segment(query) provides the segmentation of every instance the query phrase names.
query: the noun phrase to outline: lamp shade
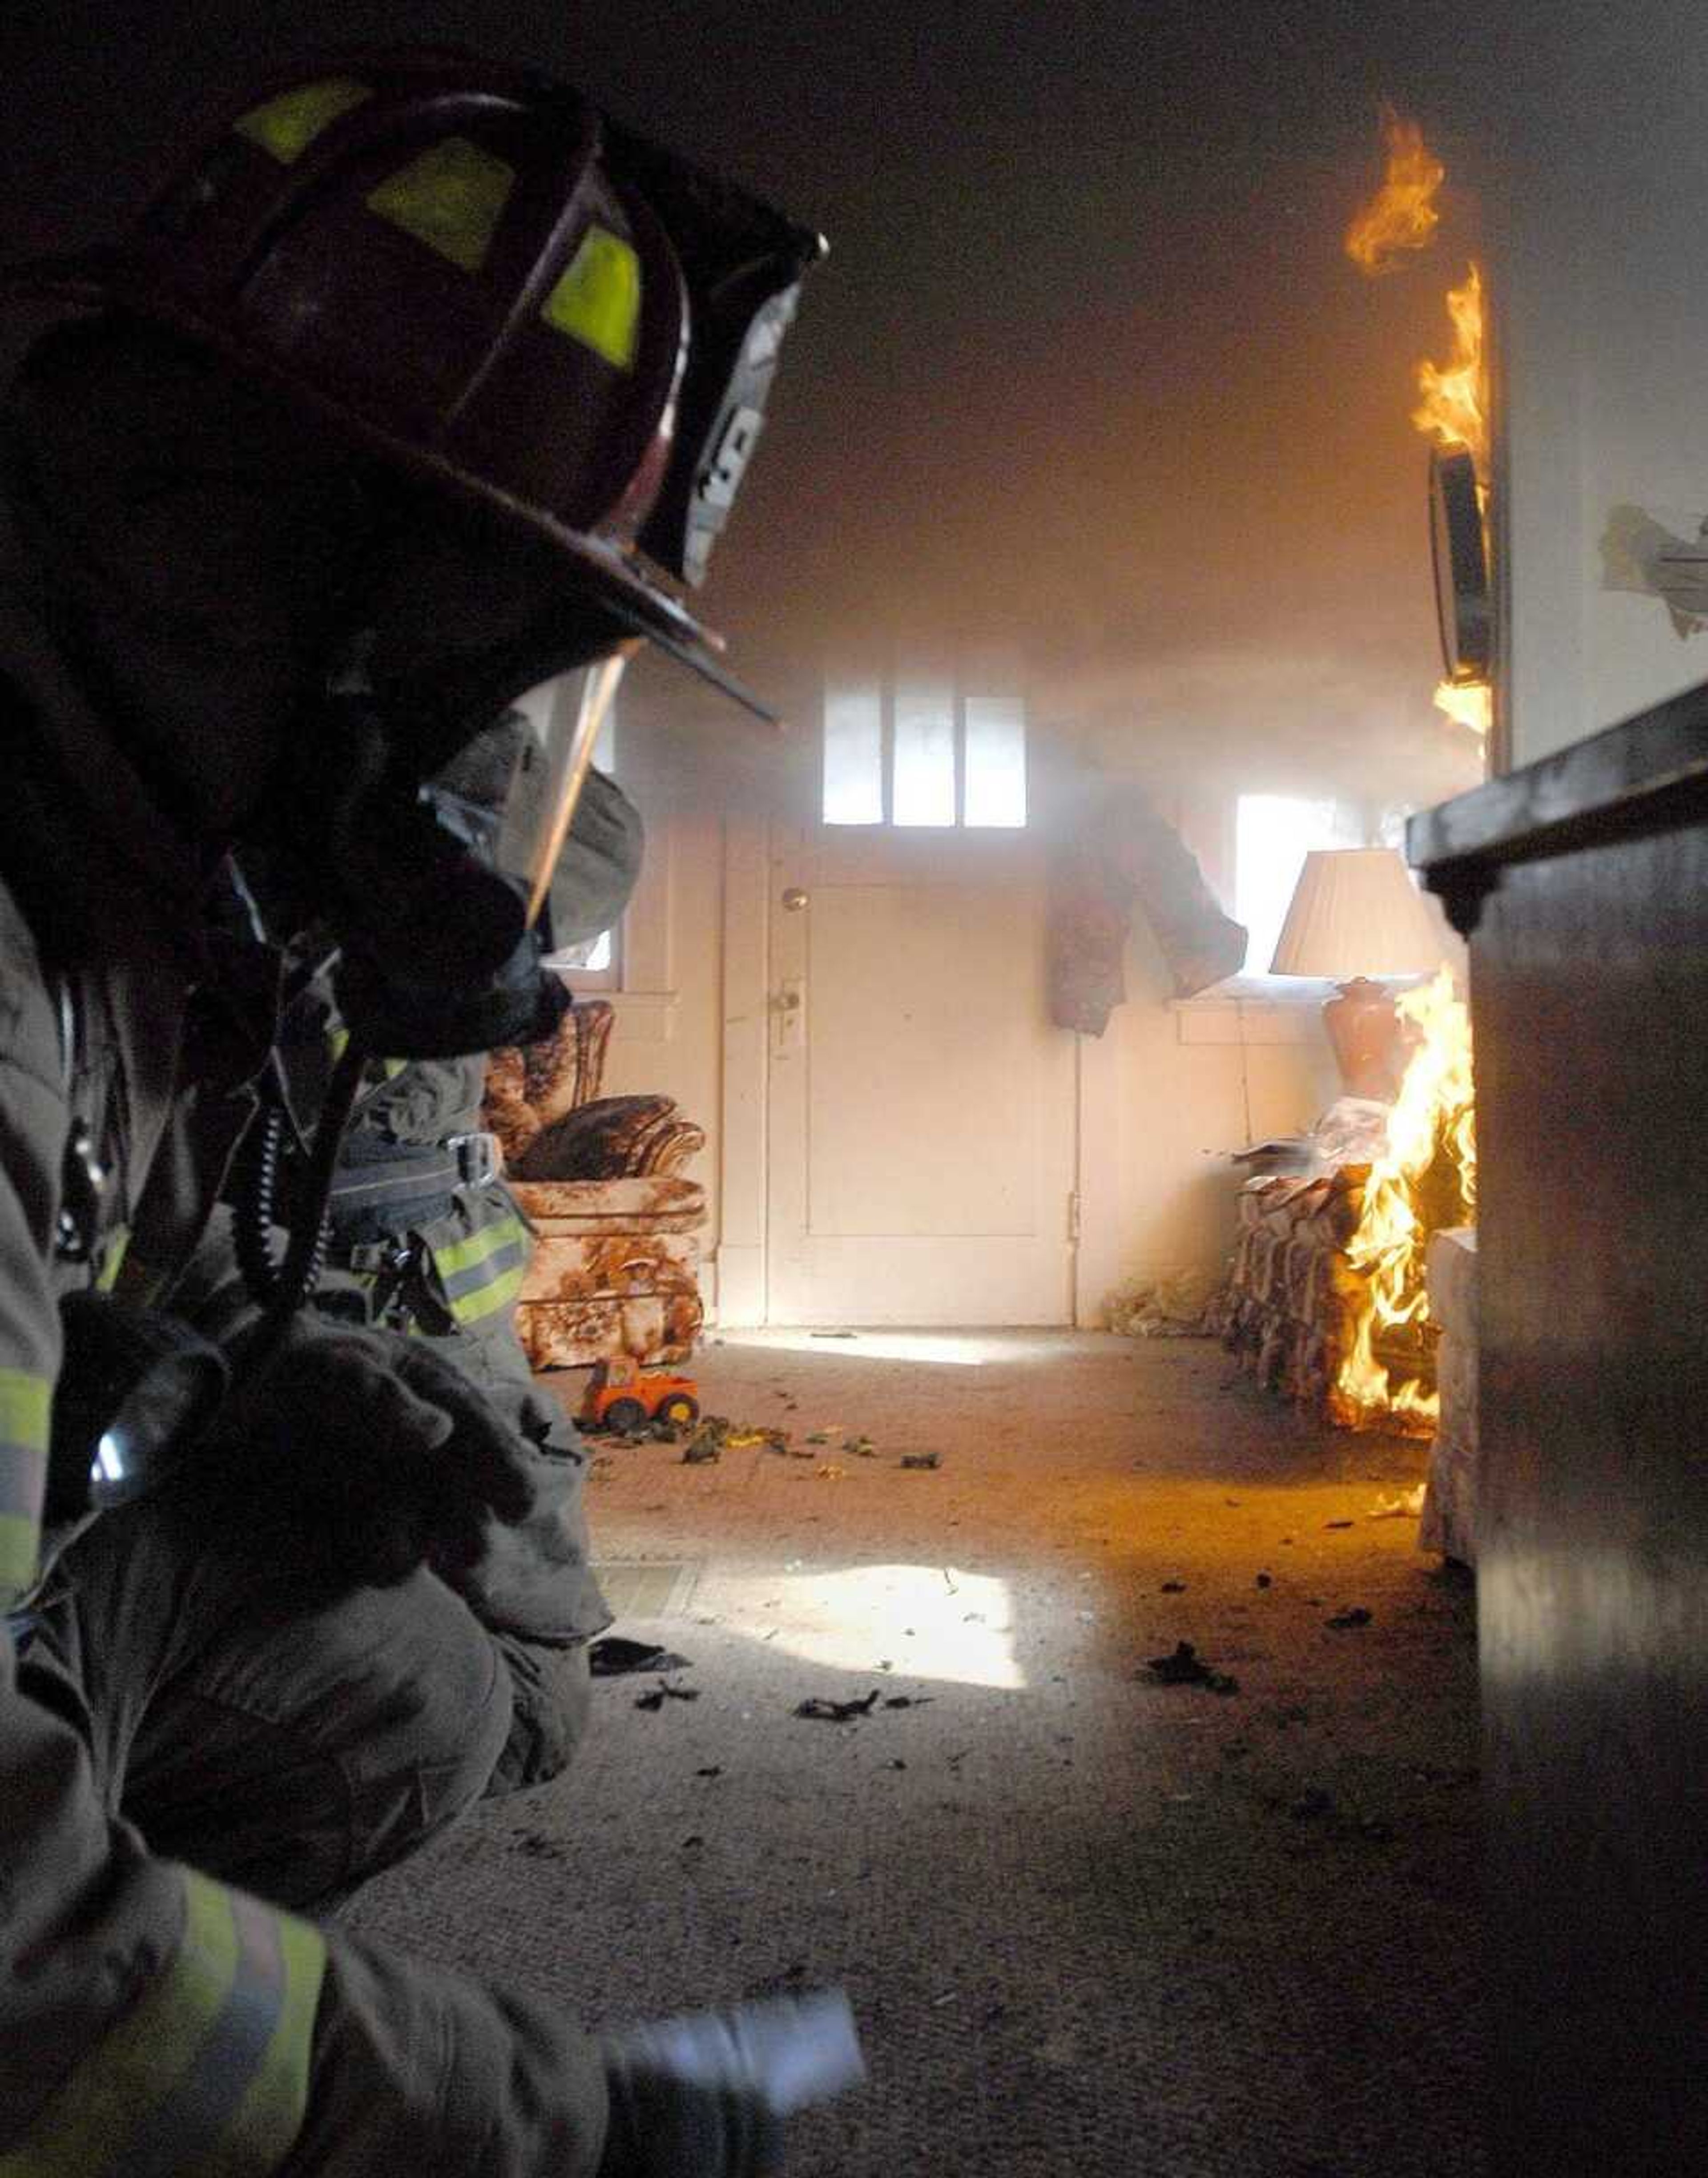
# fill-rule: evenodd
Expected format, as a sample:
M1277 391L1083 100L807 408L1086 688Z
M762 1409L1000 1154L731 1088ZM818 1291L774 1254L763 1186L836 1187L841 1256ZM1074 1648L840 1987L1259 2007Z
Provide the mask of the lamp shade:
M1444 949L1426 906L1415 888L1397 850L1377 848L1311 851L1306 854L1271 964L1271 973L1336 979L1430 973L1441 963Z

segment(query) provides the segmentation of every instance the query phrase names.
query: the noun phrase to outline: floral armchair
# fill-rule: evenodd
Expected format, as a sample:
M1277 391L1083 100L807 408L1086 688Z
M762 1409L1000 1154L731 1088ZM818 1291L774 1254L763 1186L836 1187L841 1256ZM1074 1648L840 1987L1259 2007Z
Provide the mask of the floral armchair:
M703 1320L696 1234L707 1218L704 1190L679 1170L705 1143L704 1130L680 1116L673 1100L663 1096L600 1097L599 1088L614 1015L609 1001L578 1002L551 1037L534 1045L497 1050L489 1062L484 1117L504 1149L506 1181L536 1235L534 1256L515 1304L518 1336L534 1368L578 1367L625 1355L644 1365L678 1361L689 1356Z

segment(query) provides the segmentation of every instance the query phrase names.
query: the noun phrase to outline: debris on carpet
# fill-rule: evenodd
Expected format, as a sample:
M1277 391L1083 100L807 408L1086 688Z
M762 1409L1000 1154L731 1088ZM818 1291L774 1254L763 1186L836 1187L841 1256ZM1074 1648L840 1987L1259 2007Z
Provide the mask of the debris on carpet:
M807 1698L797 1705L792 1714L798 1718L841 1722L870 1716L880 1698L879 1690L874 1689L866 1696L841 1701L819 1697Z
M709 1464L719 1460L725 1451L735 1451L763 1446L786 1454L791 1450L788 1431L765 1426L737 1425L722 1415L705 1415L700 1420L683 1453L682 1464Z
M1349 1607L1329 1617L1325 1623L1330 1628L1341 1629L1358 1628L1371 1624L1373 1614L1368 1607L1360 1606Z
M1165 1685L1202 1685L1218 1695L1230 1695L1238 1692L1239 1683L1234 1676L1215 1670L1207 1660L1199 1656L1192 1643L1182 1639L1170 1654L1148 1660L1144 1669L1156 1683Z
M594 1640L588 1652L591 1676L612 1676L643 1672L660 1673L692 1667L690 1660L660 1646L613 1635Z
M673 1686L661 1680L657 1688L637 1698L634 1706L639 1710L655 1712L662 1710L667 1699L693 1703L700 1698L700 1689Z
M1421 1482L1411 1490L1380 1501L1366 1517L1371 1520L1421 1516L1426 1486Z
M509 1850L528 1857L561 1862L569 1858L568 1849L564 1843L536 1831L513 1833Z
M1222 1278L1218 1273L1192 1270L1158 1277L1130 1278L1107 1296L1103 1308L1106 1329L1119 1335L1151 1338L1218 1335Z
M792 1715L804 1719L843 1722L872 1716L879 1705L885 1710L898 1710L928 1705L935 1697L897 1695L885 1697L876 1688L865 1696L840 1701L822 1697L810 1697L797 1705Z
M936 1452L903 1454L899 1464L903 1469L917 1471L939 1469L942 1464L941 1454Z

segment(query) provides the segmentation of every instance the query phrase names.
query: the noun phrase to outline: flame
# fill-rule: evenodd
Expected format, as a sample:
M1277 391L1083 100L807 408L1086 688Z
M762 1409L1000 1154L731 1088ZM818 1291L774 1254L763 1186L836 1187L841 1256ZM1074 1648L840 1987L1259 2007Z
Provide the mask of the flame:
M1418 1040L1389 1117L1387 1150L1372 1165L1365 1185L1360 1222L1345 1251L1355 1279L1347 1300L1358 1315L1334 1389L1335 1419L1349 1426L1431 1426L1438 1409L1437 1398L1415 1377L1396 1383L1373 1349L1378 1335L1415 1331L1431 1322L1424 1275L1426 1246L1432 1230L1473 1219L1476 1190L1471 1042L1468 1009L1454 994L1451 971L1443 966L1431 983L1402 995L1395 1010Z
M1485 737L1491 732L1492 719L1492 692L1488 683L1480 681L1443 681L1435 688L1433 704L1448 719Z
M1448 291L1446 305L1454 330L1453 360L1443 368L1426 359L1418 366L1418 385L1423 398L1410 419L1420 430L1434 435L1442 446L1468 448L1481 476L1487 457L1486 399L1483 361L1484 313L1481 275L1473 261L1464 285Z
M1410 420L1443 446L1469 450L1475 467L1486 548L1487 397L1483 358L1484 330L1483 291L1480 270L1473 261L1464 285L1448 293L1447 307L1455 331L1453 362L1443 368L1426 359L1419 365L1418 382L1422 398ZM1433 694L1436 707L1449 719L1484 737L1490 732L1492 714L1492 690L1486 681L1441 682Z
M1369 204L1354 217L1345 237L1345 252L1366 274L1375 276L1398 268L1401 253L1425 249L1432 239L1440 217L1433 201L1445 175L1444 167L1425 147L1420 125L1404 118L1385 101L1382 107L1382 129L1388 156L1384 183Z

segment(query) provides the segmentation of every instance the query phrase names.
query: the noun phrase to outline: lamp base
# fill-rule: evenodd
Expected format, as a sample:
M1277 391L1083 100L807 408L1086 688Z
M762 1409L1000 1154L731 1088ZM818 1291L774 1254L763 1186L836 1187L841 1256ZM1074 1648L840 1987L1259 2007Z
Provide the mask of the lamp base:
M1392 1103L1397 1095L1404 1069L1405 1053L1400 1023L1392 993L1382 985L1362 977L1340 982L1336 993L1323 1007L1323 1022L1340 1070L1344 1094Z

